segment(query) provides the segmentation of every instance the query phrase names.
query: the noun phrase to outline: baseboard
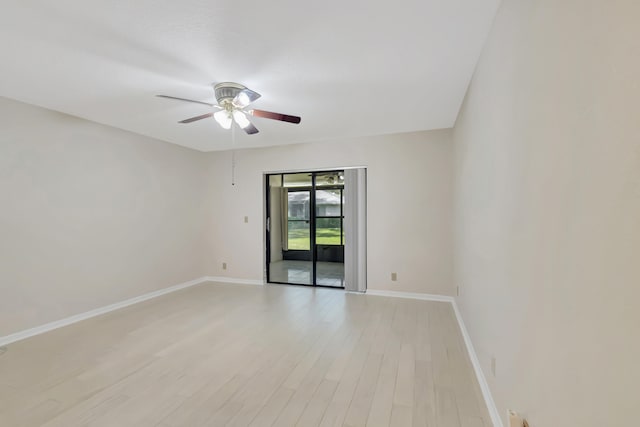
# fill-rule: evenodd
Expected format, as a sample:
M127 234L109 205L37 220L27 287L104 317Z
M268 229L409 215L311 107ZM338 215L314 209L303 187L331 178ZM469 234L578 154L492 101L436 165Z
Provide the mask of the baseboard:
M24 339L60 328L84 320L104 314L135 304L189 287L205 282L209 281L209 277L203 277L159 290L148 293L119 302L98 308L89 311L52 322L5 336L0 337L0 346L4 346Z
M132 298L96 309L5 336L0 337L0 347L84 320L104 314L135 304L183 289L205 282L232 283L254 285L264 285L262 280L241 279L213 276L206 276ZM455 298L448 296L380 290L366 290L367 295L414 299L443 302L448 302L452 304L466 347L477 377L480 387L491 417L494 427L504 427L501 419L471 340L457 305Z
M402 298L425 300L432 301L443 302L447 302L451 303L455 300L453 297L449 296L430 294L419 293L401 292L397 291L377 290L371 290L366 290L366 295L380 296Z
M257 279L240 279L227 277L217 276L208 276L204 278L208 281L223 283L245 284L250 285L260 285L260 286L264 285L264 281Z
M367 290L365 294L369 295L404 298L433 301L446 302L451 303L465 343L473 367L492 421L494 427L503 427L502 421L492 396L478 358L454 297L448 296L428 294L403 292L380 290Z
M493 423L493 427L504 427L498 410L492 396L490 389L471 340L455 300L454 298L452 301L453 308L470 358L487 407Z

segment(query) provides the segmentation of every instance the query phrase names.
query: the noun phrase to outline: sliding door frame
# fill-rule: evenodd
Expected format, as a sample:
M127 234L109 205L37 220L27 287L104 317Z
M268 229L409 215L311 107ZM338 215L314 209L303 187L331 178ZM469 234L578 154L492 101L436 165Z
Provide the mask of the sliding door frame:
M317 261L316 238L316 176L323 173L342 172L347 169L354 169L354 167L346 167L344 168L339 168L308 170L302 170L282 172L264 172L265 195L264 199L266 203L264 211L265 215L265 249L266 283L282 284L299 286L331 288L334 289L345 289L345 287L322 285L317 285ZM303 191L310 191L310 211L309 215L310 233L310 246L312 269L312 284L282 282L274 281L270 280L271 274L270 268L271 252L271 228L273 219L271 217L271 200L270 177L280 175L281 177L281 182L284 188L284 175L307 173L311 174L311 187L295 187L296 190ZM342 235L344 224L344 201L342 197L344 193L344 186L323 186L322 189L341 189L340 222L340 233L341 245L344 249L344 240Z

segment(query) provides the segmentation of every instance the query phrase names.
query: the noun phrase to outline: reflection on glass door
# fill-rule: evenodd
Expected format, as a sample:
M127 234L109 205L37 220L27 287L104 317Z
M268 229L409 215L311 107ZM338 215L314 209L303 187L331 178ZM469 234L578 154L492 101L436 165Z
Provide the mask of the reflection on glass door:
M268 215L267 238L269 244L267 249L269 282L339 287L344 287L344 175L342 171L284 174L268 175Z
M288 241L288 250L305 251L310 252L310 191L300 190L290 190L287 195L288 209L288 233L287 237Z
M273 175L269 176L269 224L268 237L270 242L268 278L269 282L308 285L314 285L313 275L312 232L312 207L311 190L313 182L312 174L308 173Z
M342 171L315 174L315 207L316 281L317 285L337 287L344 287L344 219L343 213L344 199L344 176Z

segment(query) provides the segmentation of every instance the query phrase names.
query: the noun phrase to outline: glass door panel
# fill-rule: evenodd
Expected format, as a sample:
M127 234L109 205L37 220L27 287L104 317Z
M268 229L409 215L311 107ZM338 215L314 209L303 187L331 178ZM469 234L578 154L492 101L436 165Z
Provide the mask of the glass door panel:
M316 218L316 245L331 245L338 246L343 244L343 237L341 218Z
M310 251L310 191L297 191L289 190L287 195L288 197L288 250L295 250Z
M344 202L343 198L344 184L344 177L342 171L322 173L316 174L315 196L315 221L316 265L316 284L321 286L344 287L344 231L343 210Z
M279 221L281 225L280 231L282 244L277 254L271 254L269 268L269 282L309 285L314 285L313 275L312 234L312 173L297 173L277 175L280 177L281 187L277 189L279 196L275 197L280 205L280 209L275 209L276 213L270 221Z

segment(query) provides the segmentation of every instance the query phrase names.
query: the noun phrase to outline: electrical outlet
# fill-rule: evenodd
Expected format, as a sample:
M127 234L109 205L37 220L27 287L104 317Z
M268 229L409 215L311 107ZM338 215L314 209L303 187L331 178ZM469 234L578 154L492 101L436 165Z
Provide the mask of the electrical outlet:
M248 216L244 216L244 223L248 223L249 221L249 220Z
M397 273L393 272L395 273L391 273L391 280L393 281L397 281Z
M224 262L222 264L222 269L225 270L227 269L227 264L228 263Z
M493 377L496 377L496 357L494 356L492 356L491 361L491 372Z

